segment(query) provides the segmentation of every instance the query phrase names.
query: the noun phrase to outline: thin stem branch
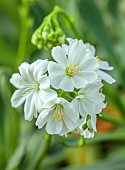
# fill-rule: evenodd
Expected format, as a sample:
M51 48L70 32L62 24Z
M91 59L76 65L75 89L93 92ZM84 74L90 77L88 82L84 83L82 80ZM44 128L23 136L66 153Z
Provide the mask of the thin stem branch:
M20 13L21 19L21 30L19 39L19 43L17 51L17 55L16 68L17 70L18 65L22 62L24 61L25 52L27 40L27 38L29 27L29 4L27 3L23 3L22 6Z
M79 40L81 36L80 36L73 23L70 18L64 10L57 6L55 6L54 11L55 9L56 13L62 14L64 16L68 22L72 31L73 31L75 36L76 36Z

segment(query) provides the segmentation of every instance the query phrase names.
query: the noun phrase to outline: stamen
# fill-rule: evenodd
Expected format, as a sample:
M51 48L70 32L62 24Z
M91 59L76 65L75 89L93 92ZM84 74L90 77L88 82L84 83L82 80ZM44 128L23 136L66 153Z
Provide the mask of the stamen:
M62 112L62 108L63 106L59 104L58 103L55 107L55 111L53 117L52 115L52 119L59 119L57 120L62 121L63 117L64 119L64 114Z
M66 74L70 76L72 76L78 74L78 70L79 71L83 70L79 67L79 64L75 64L77 63L73 64L70 64L68 68L66 70Z
M96 57L98 61L99 63L100 61L100 60L99 56L96 56Z
M20 80L19 83L20 84L24 81Z
M31 86L28 87L31 88L32 88L32 84Z

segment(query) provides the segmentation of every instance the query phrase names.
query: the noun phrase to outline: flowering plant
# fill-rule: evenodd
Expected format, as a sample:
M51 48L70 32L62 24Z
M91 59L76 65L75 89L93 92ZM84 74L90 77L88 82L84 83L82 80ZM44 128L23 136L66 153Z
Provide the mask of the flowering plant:
M32 120L33 117L37 118L36 125L38 128L42 128L46 125L46 132L49 134L57 134L61 136L66 135L70 133L76 133L84 136L84 138L90 138L94 137L94 132L96 132L96 121L97 115L101 113L102 109L106 108L105 100L105 96L102 92L103 83L101 82L104 80L111 84L115 82L115 81L111 76L104 72L104 70L112 70L113 68L109 66L108 62L104 61L101 61L99 57L95 55L95 50L94 46L85 43L81 40L74 39L68 38L67 40L69 44L62 44L61 46L53 47L52 50L52 56L55 61L51 61L39 59L31 64L24 62L19 66L19 70L20 74L18 73L13 74L9 82L19 89L15 91L11 99L11 103L13 107L17 108L25 102L24 106L25 120Z

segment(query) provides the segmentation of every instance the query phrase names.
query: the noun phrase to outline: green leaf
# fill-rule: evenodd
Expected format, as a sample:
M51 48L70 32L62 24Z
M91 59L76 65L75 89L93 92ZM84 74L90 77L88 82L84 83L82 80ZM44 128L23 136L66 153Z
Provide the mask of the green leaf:
M100 134L95 135L95 137L91 139L86 139L86 144L93 144L102 142L117 141L124 141L125 143L125 129L123 128L121 128L119 129L111 132Z
M111 57L110 56L110 60L112 60L112 64L113 63L119 67L118 64L118 59L117 57L112 50L111 43L112 45L111 40L109 36L109 32L106 29L105 25L103 21L102 16L100 11L96 5L97 4L93 2L95 1L89 0L80 0L79 3L79 8L81 16L88 26L89 29L93 34L97 40L104 48Z

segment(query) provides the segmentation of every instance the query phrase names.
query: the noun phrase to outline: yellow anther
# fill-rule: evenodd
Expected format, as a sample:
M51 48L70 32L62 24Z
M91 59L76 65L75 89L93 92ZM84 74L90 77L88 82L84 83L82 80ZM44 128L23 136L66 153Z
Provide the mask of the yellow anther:
M71 67L72 67L72 64L68 65Z
M74 64L74 66L77 66L77 64Z
M103 88L100 88L99 91L102 92L103 90Z
M26 94L26 92L23 92L23 94Z
M20 80L19 83L20 85L22 82L22 80Z
M23 94L23 92L20 92L20 94Z
M96 56L96 57L98 61L99 63L100 61L100 60L99 56Z
M29 88L32 88L32 86L29 86Z

